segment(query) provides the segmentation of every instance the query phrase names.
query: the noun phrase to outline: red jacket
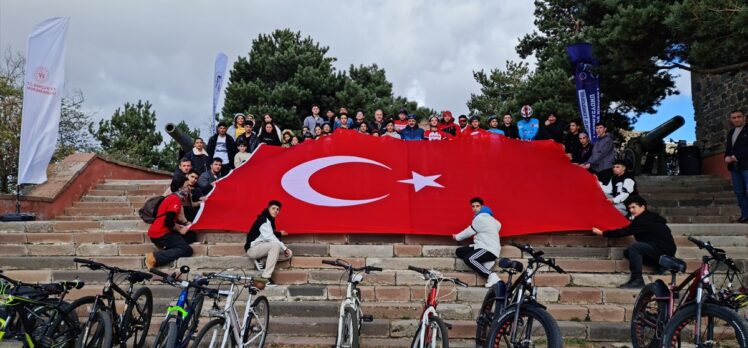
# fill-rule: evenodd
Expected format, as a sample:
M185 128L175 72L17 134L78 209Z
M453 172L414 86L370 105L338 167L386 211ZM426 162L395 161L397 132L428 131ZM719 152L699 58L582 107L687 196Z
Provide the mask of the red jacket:
M453 139L451 135L440 130L432 131L433 130L428 130L424 132L424 139L429 140L448 140Z
M473 136L483 134L488 134L490 133L485 130L480 128L474 129L473 130L472 126L468 126L462 131L462 136Z

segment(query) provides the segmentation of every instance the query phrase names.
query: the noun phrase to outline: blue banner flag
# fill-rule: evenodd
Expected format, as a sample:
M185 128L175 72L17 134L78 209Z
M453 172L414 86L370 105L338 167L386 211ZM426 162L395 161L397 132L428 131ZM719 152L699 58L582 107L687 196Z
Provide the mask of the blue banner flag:
M594 130L595 125L600 119L600 100L599 77L595 69L597 62L593 56L592 51L592 45L589 43L578 43L566 46L566 51L574 67L574 75L581 118L585 128L589 134L590 138L593 143L597 140L597 136Z

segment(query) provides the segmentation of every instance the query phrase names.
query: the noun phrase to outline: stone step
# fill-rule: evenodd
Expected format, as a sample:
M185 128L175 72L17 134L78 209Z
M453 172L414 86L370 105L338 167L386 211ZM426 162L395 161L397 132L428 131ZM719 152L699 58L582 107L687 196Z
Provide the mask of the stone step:
M118 202L116 201L82 201L74 203L73 208L133 208L132 202L126 201Z
M123 190L127 191L140 190L154 190L162 192L168 187L169 183L165 184L157 184L136 182L128 183L111 183L107 182L96 186L96 190Z
M102 216L98 215L94 216L78 215L73 216L65 215L60 216L56 217L57 220L62 221L105 221L136 220L140 220L139 216L134 214L128 215L112 215Z
M131 207L107 207L71 207L65 209L65 214L70 217L75 216L103 217L108 216L115 216L136 215L136 210Z
M102 184L106 185L107 184L120 185L125 184L123 185L128 185L132 184L137 185L160 185L165 188L169 185L171 181L170 179L156 180L132 180L112 179L108 179Z

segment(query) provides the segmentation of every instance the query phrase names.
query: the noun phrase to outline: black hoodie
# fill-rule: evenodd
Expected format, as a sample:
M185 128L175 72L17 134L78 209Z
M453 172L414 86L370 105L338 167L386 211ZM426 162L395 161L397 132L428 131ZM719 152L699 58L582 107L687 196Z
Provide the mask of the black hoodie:
M275 220L269 213L268 209L265 209L257 218L251 227L247 235L247 238L244 247L246 252L250 247L252 242L259 237L261 233L260 228L266 221L270 221L273 230L276 237L280 240L282 235L276 231Z
M633 235L637 242L644 242L653 245L659 252L670 256L674 256L676 252L676 246L670 230L666 223L666 219L655 213L649 211L645 211L633 219L631 223L626 227L614 230L604 231L603 237L616 238Z

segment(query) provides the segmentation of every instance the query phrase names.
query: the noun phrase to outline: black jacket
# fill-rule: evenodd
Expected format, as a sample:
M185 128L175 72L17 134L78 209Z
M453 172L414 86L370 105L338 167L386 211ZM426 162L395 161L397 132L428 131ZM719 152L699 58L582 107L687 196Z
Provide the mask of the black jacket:
M268 145L281 146L281 142L276 132L274 131L270 133L268 133L263 130L258 136L258 142L260 143L264 143Z
M592 143L588 143L587 147L583 147L580 142L580 147L576 151L572 152L572 163L582 164L587 162L592 155L593 145Z
M563 144L565 148L565 152L573 155L574 153L578 152L582 145L579 139L579 133L575 134L569 132L565 132L563 138L562 144Z
M748 170L748 124L743 127L736 140L734 146L732 143L732 138L735 128L732 129L728 132L726 140L726 146L725 157L733 155L738 159L737 163L731 163L726 166L729 171L734 170L736 165L738 170Z
M244 250L247 251L250 247L252 242L260 236L260 228L265 222L269 220L275 235L280 241L282 235L276 230L275 219L269 215L268 209L266 209L259 215L258 215L255 221L251 227L247 235L246 241L244 246Z
M518 128L517 128L516 124L511 124L507 126L502 123L497 128L503 131L505 136L510 138L517 139L519 138Z
M240 143L244 143L247 147L247 152L251 153L256 149L260 142L258 137L253 133L250 133L248 137L246 131L245 133L239 136L236 141L237 146L237 148Z
M194 151L189 151L184 157L190 160L192 164L192 168L196 170L200 174L208 170L210 165L212 161L208 155L195 155Z
M232 159L233 159L237 151L236 146L234 139L230 135L226 134L226 143L228 155L229 160L228 163L223 163L223 165L229 164L233 169L233 163ZM218 135L219 134L214 134L209 140L207 145L206 150L210 158L211 159L215 157L215 151Z
M566 123L561 120L557 120L556 122L550 125L541 124L536 140L552 140L556 142L561 143L565 128L566 128Z
M618 238L633 235L636 241L650 244L661 253L671 256L675 255L677 249L669 227L668 228L666 219L655 213L649 211L645 211L631 221L628 226L620 229L605 231L602 236L613 238Z

